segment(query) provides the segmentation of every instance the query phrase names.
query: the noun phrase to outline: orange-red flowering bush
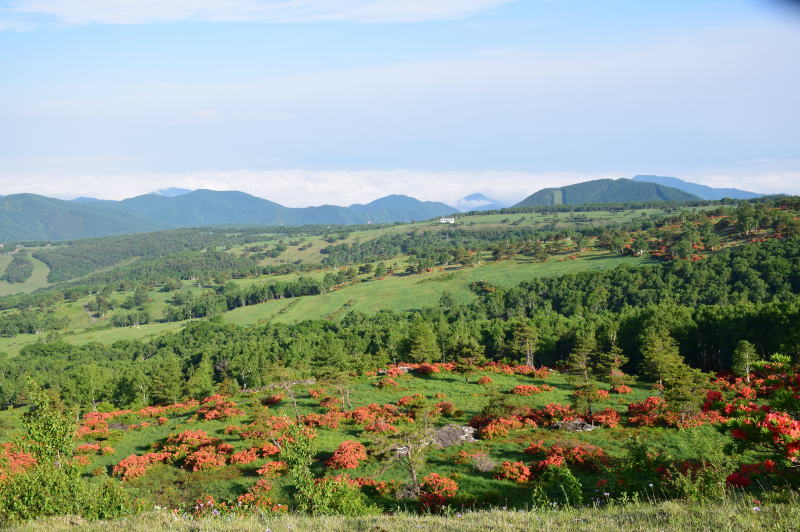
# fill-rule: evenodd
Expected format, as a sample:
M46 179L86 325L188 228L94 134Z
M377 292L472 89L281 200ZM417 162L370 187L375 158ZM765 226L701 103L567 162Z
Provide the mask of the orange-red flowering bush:
M141 455L131 455L121 460L112 470L112 474L121 478L122 481L130 480L144 475L149 467L154 464L161 462L161 463L169 461L173 456L167 452L152 452Z
M420 486L420 491L419 499L423 506L431 509L435 509L447 503L448 500L455 496L458 490L458 484L453 479L434 473L425 476Z
M499 473L494 478L501 479L505 479L513 481L513 482L522 483L528 482L531 478L531 471L529 467L522 462L519 461L515 462L505 461L501 464Z
M9 477L25 471L34 466L37 461L33 456L26 452L17 449L13 443L0 444L0 481L4 480Z
M287 464L282 461L270 461L257 471L258 474L265 477L277 477L287 471Z
M486 376L483 376L478 379L477 383L481 385L488 385L493 383L494 381L490 377Z
M341 443L330 458L326 461L326 465L332 469L356 469L360 464L360 462L367 459L367 452L364 445L356 441L349 440Z

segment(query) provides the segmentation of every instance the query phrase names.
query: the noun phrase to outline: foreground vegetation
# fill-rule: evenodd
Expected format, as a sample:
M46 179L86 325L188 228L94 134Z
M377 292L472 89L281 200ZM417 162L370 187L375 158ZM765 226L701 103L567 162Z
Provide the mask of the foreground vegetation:
M634 531L701 530L729 531L792 530L800 520L800 506L794 495L783 501L754 501L748 497L739 497L711 504L705 504L677 501L656 503L642 502L610 505L598 508L563 509L558 511L535 511L512 512L504 510L454 512L448 515L424 515L404 513L358 517L329 516L315 517L271 514L236 516L221 518L197 518L165 512L151 512L125 519L91 522L78 517L52 518L10 528L10 530L55 531L79 529L89 531L123 530L260 531L286 532L292 530L323 530L327 532L420 530L425 531L480 531L491 530L526 531L534 529L560 531L595 531L618 530Z

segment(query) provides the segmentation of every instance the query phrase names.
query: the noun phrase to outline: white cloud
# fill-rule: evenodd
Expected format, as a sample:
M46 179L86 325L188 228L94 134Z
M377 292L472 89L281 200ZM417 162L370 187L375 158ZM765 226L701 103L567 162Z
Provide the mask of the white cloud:
M281 170L263 171L241 170L223 171L209 170L189 173L156 173L121 175L109 175L0 177L0 192L7 194L29 192L64 198L90 196L106 199L121 199L169 187L194 189L239 190L292 207L301 207L326 204L343 205L368 202L388 194L404 194L423 200L444 202L453 205L469 193L480 192L510 205L543 188L563 186L592 179L630 177L628 172L593 174L570 172L457 171L390 170L372 171L327 171ZM735 187L763 193L800 193L800 170L780 170L775 166L751 170L758 172L748 174L746 169L732 169L724 173L681 174L677 177L716 187ZM661 175L676 175L662 171Z
M187 20L221 22L253 21L272 22L309 22L335 20L363 22L414 22L461 18L519 0L171 0L167 1L159 0L17 0L0 12L0 30L3 26L3 19L15 17L46 18L70 25L97 23L102 24L136 24L156 22L174 22Z

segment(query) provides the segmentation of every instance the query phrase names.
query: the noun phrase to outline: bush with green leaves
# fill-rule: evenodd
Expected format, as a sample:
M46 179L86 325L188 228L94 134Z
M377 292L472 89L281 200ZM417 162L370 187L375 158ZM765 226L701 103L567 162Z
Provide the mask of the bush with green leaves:
M535 506L541 508L560 507L579 506L583 504L583 489L581 483L567 467L549 466L539 476L532 492L532 501Z

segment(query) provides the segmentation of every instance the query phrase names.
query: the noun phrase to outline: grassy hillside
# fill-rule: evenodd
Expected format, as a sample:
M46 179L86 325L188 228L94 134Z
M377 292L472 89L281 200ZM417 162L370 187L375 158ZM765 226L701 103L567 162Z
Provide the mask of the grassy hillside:
M48 278L50 271L46 264L32 256L31 260L34 266L33 272L30 277L24 283L9 283L6 281L0 281L0 297L13 294L32 292L39 289L48 287L50 285ZM4 259L8 258L10 263L10 257L4 254L0 259ZM3 263L0 263L0 268L4 267Z

